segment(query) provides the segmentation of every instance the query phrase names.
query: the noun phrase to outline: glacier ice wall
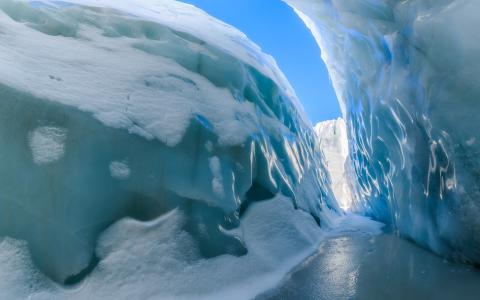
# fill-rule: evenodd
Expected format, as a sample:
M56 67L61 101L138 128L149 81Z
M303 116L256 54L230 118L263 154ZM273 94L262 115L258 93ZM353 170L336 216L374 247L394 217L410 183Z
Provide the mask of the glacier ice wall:
M357 176L361 196L355 205L358 210L390 224L403 235L442 254L461 260L480 263L480 162L478 155L480 148L480 122L478 116L480 109L480 85L477 79L480 73L480 40L476 31L480 24L480 2L475 0L411 0L405 1L383 0L317 0L288 0L311 30L320 46L347 123L352 159Z
M325 164L331 179L331 187L337 202L342 209L346 210L350 210L357 193L355 188L356 184L355 173L353 172L352 164L349 158L349 151L346 124L342 118L319 122L314 128L318 140L319 146L325 158Z
M145 223L174 210L187 217L176 220L182 233L190 237L186 243L192 246L198 260L228 255L242 257L253 249L242 233L242 221L252 203L271 199L280 194L290 199L292 207L308 212L319 224L329 221L321 216L337 209L316 147L315 136L300 107L293 91L271 57L266 55L240 32L191 6L173 1L136 1L134 6L128 1L30 1L0 0L0 186L0 235L24 241L35 267L59 283L76 284L98 267L104 265L102 253L95 252L98 236L112 224L126 216ZM292 257L304 252L307 243L290 240ZM290 237L302 236L302 226L294 225ZM0 244L11 252L19 253L8 239Z

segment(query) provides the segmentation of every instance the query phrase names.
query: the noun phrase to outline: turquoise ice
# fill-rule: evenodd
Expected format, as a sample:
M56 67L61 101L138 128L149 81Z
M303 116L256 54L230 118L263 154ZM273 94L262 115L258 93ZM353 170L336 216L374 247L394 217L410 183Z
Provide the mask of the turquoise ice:
M318 41L346 120L350 142L350 152L360 196L355 206L357 211L392 225L401 235L410 238L442 255L462 261L480 263L480 233L479 162L477 154L480 150L479 137L480 85L477 79L480 72L480 42L475 31L480 25L480 3L475 0L414 0L410 1L370 0L349 1L345 0L326 1L288 0L303 19Z

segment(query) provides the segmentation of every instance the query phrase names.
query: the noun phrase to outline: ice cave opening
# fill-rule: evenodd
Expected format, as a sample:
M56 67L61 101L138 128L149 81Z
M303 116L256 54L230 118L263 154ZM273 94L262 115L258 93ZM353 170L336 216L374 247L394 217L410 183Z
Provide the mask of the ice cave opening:
M240 31L191 5L171 0L0 0L0 295L0 299L457 299L476 299L480 291L480 254L479 145L480 43L474 30L480 26L480 2L473 0L285 0L305 23L319 46L341 108L343 118L312 125L288 79L275 60Z

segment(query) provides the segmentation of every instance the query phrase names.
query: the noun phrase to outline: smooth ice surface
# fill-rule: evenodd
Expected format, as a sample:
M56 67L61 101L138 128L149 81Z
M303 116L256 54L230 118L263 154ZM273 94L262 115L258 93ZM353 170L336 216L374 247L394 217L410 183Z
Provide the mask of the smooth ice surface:
M352 172L352 165L349 158L349 151L347 134L345 122L342 118L337 118L339 119L320 122L315 125L314 129L316 133L319 145L319 146L325 157L325 163L331 180L332 190L338 203L342 209L349 210L352 205L355 195L353 187L356 181L354 172Z
M359 198L353 205L356 210L393 225L400 234L451 258L480 263L480 187L479 183L480 119L480 85L477 78L480 74L480 40L476 29L480 27L480 2L476 0L414 0L404 1L382 0L287 0L297 11L317 39L342 108L350 141L350 154L358 180Z
M104 298L110 295L139 298L180 296L186 293L209 293L236 286L249 286L249 297L273 285L290 268L314 250L319 237L313 232L334 223L338 211L311 126L306 119L290 86L271 57L263 53L239 31L214 19L192 6L172 1L32 1L0 0L0 224L2 243L1 293L8 298ZM258 204L260 212L250 212L253 205L276 197L283 200Z
M401 300L405 299L418 300L428 299L445 300L477 300L480 292L480 271L467 265L450 263L413 243L391 234L385 234L374 236L362 231L341 233L322 242L317 253L292 272L278 288L255 299L306 299L327 300L348 299L363 300L384 299Z

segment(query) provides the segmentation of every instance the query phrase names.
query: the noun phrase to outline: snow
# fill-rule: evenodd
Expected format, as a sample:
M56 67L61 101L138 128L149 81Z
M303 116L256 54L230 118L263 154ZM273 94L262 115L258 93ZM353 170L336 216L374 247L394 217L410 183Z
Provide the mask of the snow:
M0 242L0 260L7 260L0 270L0 290L6 298L53 299L192 299L250 299L267 289L272 288L294 267L314 251L319 243L326 235L317 225L311 216L294 209L289 198L278 196L271 200L254 204L246 214L241 226L227 234L242 236L249 249L248 254L238 257L230 255L224 255L209 259L203 259L196 249L195 240L186 232L181 229L187 216L177 209L152 221L142 222L131 219L122 219L102 234L96 250L101 262L85 282L74 288L64 288L55 284L36 270L29 257L25 243L9 239Z
M293 208L291 199L278 195L274 199L253 204L245 215L240 227L226 231L229 235L242 237L249 250L247 254L242 256L224 255L208 259L203 258L197 250L195 238L183 230L183 225L189 216L177 209L150 221L140 221L129 218L120 220L109 228L101 236L95 252L101 261L84 282L70 288L63 287L55 283L38 271L30 258L26 243L8 238L0 242L0 261L3 265L0 269L0 294L6 298L26 298L34 300L77 299L217 299L251 299L267 290L275 288L290 271L317 250L318 246L326 240L346 234L357 233L373 236L380 234L383 224L358 216L344 216L338 219L331 229L321 229L310 215Z
M110 163L109 167L112 178L113 177L120 180L124 180L129 178L131 172L127 162L123 161L114 161Z
M52 163L60 159L64 155L65 151L65 141L67 137L67 131L61 128L46 126L36 128L36 129L29 134L29 144L32 154L34 162L38 165L43 165L47 164Z

